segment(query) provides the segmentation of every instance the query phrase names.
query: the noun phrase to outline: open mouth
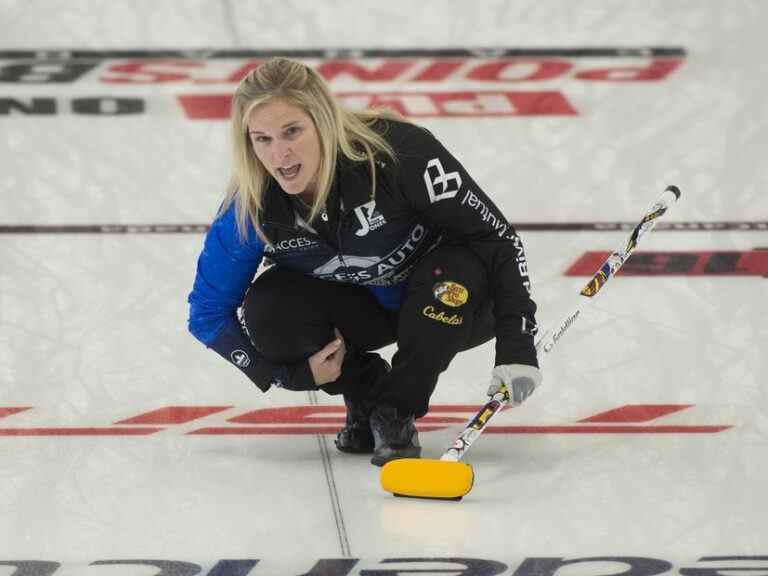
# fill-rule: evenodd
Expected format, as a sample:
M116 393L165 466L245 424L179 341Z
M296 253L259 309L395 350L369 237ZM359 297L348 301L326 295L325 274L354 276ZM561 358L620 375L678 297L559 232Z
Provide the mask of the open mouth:
M301 164L296 164L291 166L278 168L277 171L284 180L289 181L295 179L298 175L301 168Z

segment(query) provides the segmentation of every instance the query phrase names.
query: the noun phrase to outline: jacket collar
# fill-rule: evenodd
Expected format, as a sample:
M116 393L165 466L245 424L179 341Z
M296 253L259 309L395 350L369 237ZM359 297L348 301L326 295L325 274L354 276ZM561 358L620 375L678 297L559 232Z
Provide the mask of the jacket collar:
M345 215L357 207L370 201L371 195L370 173L367 162L354 162L342 155L337 162L334 179L327 202L327 209L335 215L341 213ZM265 192L262 211L262 223L272 222L291 227L296 226L296 216L290 199L274 179L270 178L268 186Z
M274 179L270 177L268 186L264 194L261 217L260 218L262 223L276 223L287 226L294 226L295 216L289 199Z
M337 166L337 172L334 187L338 189L337 192L342 201L343 207L343 213L349 213L359 206L367 203L372 200L371 177L367 161L361 162L354 162L343 156Z

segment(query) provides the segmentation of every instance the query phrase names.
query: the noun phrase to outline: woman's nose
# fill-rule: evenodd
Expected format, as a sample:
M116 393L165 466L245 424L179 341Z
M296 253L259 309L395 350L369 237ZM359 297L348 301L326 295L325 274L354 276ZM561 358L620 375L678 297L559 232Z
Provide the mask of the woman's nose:
M290 156L291 152L290 145L286 144L277 143L274 150L275 155L275 159L278 163L284 160Z

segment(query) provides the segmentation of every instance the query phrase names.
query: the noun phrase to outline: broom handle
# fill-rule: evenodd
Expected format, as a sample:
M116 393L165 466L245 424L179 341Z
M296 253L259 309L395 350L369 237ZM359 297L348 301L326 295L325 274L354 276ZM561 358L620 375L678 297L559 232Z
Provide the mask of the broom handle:
M672 204L678 200L681 194L676 186L670 185L635 227L627 241L609 256L594 275L581 290L579 300L573 309L561 319L559 323L541 336L535 344L540 364L580 316L583 309L598 294L602 288L619 270L629 258L643 236L649 233ZM469 420L450 448L445 451L440 460L445 461L460 461L471 446L486 428L492 419L510 400L509 390L503 385L500 390Z

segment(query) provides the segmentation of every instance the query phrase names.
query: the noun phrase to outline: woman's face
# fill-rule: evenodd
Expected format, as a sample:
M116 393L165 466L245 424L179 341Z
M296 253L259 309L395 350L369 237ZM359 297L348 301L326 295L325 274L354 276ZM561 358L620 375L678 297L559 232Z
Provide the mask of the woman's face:
M265 168L287 194L295 195L304 193L311 198L315 192L315 184L321 156L319 136L311 117L300 108L282 99L275 99L255 108L250 114L247 120L248 133L253 150Z

